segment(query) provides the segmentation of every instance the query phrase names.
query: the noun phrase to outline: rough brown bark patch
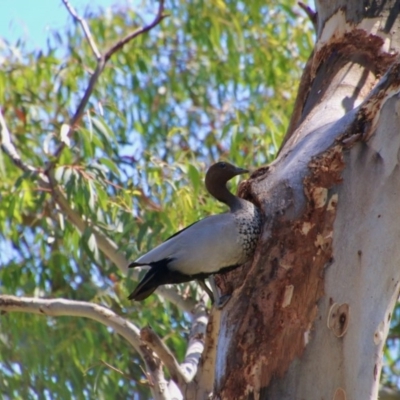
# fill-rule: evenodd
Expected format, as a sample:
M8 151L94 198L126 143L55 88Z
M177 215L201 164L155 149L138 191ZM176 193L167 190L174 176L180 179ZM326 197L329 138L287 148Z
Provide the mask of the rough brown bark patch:
M396 59L396 54L390 54L383 51L384 40L380 37L375 35L369 34L362 29L356 29L346 33L342 36L337 38L334 36L329 43L321 48L315 55L313 62L313 66L312 75L316 75L319 69L325 65L330 68L329 60L334 57L336 64L339 60L342 64L350 62L357 62L368 67L368 69L372 71L374 75L378 77L382 76Z
M254 263L250 270L243 268L227 274L225 278L232 287L239 288L228 305L224 319L228 329L234 329L230 339L224 381L216 392L216 397L224 399L242 398L267 386L271 379L283 375L294 358L301 356L308 338L312 335L312 325L317 313L317 303L323 294L323 273L332 256L332 234L337 202L334 186L341 182L341 172L344 167L342 147L337 145L312 161L309 166L310 173L304 180L305 193L308 201L302 216L296 220L287 220L283 217L276 219L270 233L259 244ZM293 200L292 192L285 187L279 187L281 196L273 196L281 199L289 207Z
M304 70L289 127L280 149L280 152L293 133L306 118L314 107L324 98L325 93L332 81L334 76L346 65L357 64L363 66L366 72L363 85L368 86L367 94L377 81L388 69L395 60L397 54L390 54L382 50L384 42L382 38L376 35L368 34L363 30L356 29L338 38L333 37L331 41L317 52L313 52L310 57ZM367 79L368 71L371 71L376 80L367 83Z

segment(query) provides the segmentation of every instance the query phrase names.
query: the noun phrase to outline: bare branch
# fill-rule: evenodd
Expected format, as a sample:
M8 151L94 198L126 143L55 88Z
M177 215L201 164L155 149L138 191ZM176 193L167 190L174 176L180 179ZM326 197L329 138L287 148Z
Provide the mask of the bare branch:
M84 19L77 14L77 13L68 0L62 0L67 9L73 18L80 23L84 32L88 42L97 60L101 59L101 55L94 40L92 36L88 25Z
M89 318L115 330L120 335L126 339L145 361L147 369L147 374L150 380L153 397L157 400L169 400L170 397L168 393L167 383L164 377L161 364L141 342L139 329L135 325L116 314L108 308L97 304L82 301L78 301L63 299L45 299L20 297L5 295L0 295L0 311L5 312L22 312L48 316L71 316Z
M22 160L17 151L11 140L11 136L5 121L2 113L0 108L0 139L1 147L5 153L9 156L15 165L23 171L26 172L37 174L38 170L34 167L29 165Z
M122 376L128 379L130 379L132 378L121 370L117 368L103 360L99 360L101 361L99 362L103 364L112 370L116 372ZM91 368L93 368L92 366Z
M52 177L51 171L55 164L55 161L49 163L44 174L43 172L23 162L17 151L12 143L10 133L0 109L0 130L1 146L4 151L11 159L18 168L25 172L35 173L39 177L39 181L42 186L51 190L54 199L70 222L82 233L88 228L91 228L95 237L98 247L106 256L111 262L115 263L120 270L127 275L127 270L128 260L119 252L117 244L100 232L90 221L86 221L70 206L68 201L57 184ZM105 62L103 57L98 63L96 70L90 80L84 95L72 119L68 136L70 135L76 122L80 119L96 83L104 67ZM195 301L188 299L183 299L174 288L168 287L161 287L156 291L162 296L184 311L191 313L195 306ZM158 14L150 25L144 27L130 35L130 40L142 33L149 31L152 27L156 26L162 19L163 4L163 0L161 0ZM75 18L82 24L85 21L79 17L67 0L62 0L71 14ZM57 158L65 146L64 141L58 148L54 155ZM139 271L135 270L132 275L133 279L139 279ZM113 53L119 49L115 48L112 52ZM123 44L127 43L126 37Z
M47 175L50 182L51 183L46 185L52 190L54 200L60 207L64 214L73 225L82 233L89 228L91 229L95 237L98 248L105 254L107 258L119 268L123 274L127 274L128 270L127 266L129 262L119 250L117 244L108 237L99 231L99 229L89 221L85 221L81 216L81 215L71 208L67 199L53 178L51 171ZM195 300L182 298L174 288L164 286L157 289L157 293L174 304L179 308L186 312L191 313L196 305ZM133 279L138 280L140 270L134 270L132 274Z
M150 24L140 28L129 34L122 39L118 41L105 52L104 56L106 63L112 55L119 50L126 44L138 36L149 31L161 22L166 16L164 13L164 0L160 0L159 4L159 8L156 16Z
M163 368L161 360L157 357L149 347L143 344L141 346L142 353L142 357L145 362L147 371L144 371L149 381L153 396L154 400L171 400L170 392L168 386L167 382L164 375Z
M110 261L117 265L118 268L125 274L127 274L128 268L127 270L128 261L118 250L117 244L100 232L97 227L90 223L90 221L85 221L78 212L71 208L67 199L55 181L51 173L48 173L48 177L50 182L50 188L51 188L54 201L59 205L64 214L68 219L82 234L86 229L90 228L95 236L98 248L105 254Z
M190 398L184 398L178 386L173 380L169 380L168 385L168 389L172 399L175 400L193 400Z
M69 130L65 136L70 137L75 129L77 124L81 119L83 115L84 111L92 93L97 82L99 77L104 69L105 63L103 57L101 57L94 72L90 78L88 85L82 98L69 124ZM47 172L54 167L56 161L67 144L63 141L55 151L53 157L56 159L49 163L46 169Z
M173 380L178 386L182 393L186 393L186 387L190 380L186 373L180 368L179 364L172 353L168 348L161 340L151 327L147 327L140 330L140 337L143 342L151 349L155 352L160 359L167 368Z
M317 28L317 21L318 15L316 11L315 11L309 6L299 1L298 3L299 7L303 9L309 18L313 25L316 30Z
M196 381L203 394L203 398L207 398L212 392L214 384L215 374L215 370L218 366L217 364L216 343L217 343L220 326L221 316L221 311L214 306L209 317L206 335L204 350L202 354L201 364L201 368L198 369L198 373L196 377Z
M200 301L197 305L192 319L193 323L189 339L189 343L184 362L180 366L174 356L171 352L158 336L154 332L150 327L144 328L140 331L140 336L143 342L154 351L168 370L171 376L172 380L169 385L169 393L174 393L174 397L180 399L207 398L203 396L199 396L199 391L202 390L194 379L203 350L208 318L204 302ZM211 393L207 392L207 395Z
M184 298L179 294L175 288L170 285L166 286L161 286L157 288L156 293L160 295L175 305L180 309L188 313L192 313L196 303L194 299L188 298ZM134 279L139 280L138 270L135 270L136 274L133 275Z
M0 295L0 310L6 312L22 312L48 316L74 316L88 318L94 320L114 329L117 333L123 337L141 354L142 354L138 327L116 314L110 309L100 305L88 302L63 299L46 299L22 297L4 295Z
M207 331L208 316L204 302L200 301L197 305L193 313L192 321L192 325L189 337L189 342L184 361L180 366L181 369L185 371L186 375L190 381L192 381L197 372L199 361L202 355L204 348L206 329Z
M163 13L164 9L164 0L160 0L158 12L154 19L150 24L138 29L117 42L112 46L102 55L97 56L97 67L90 79L88 85L75 113L69 123L70 128L66 135L71 136L77 124L81 119L90 97L99 78L105 67L107 62L113 54L122 48L126 44L138 36L149 31L161 22L166 17ZM46 171L48 171L54 167L56 161L65 147L66 145L63 141L56 150L54 154L54 160L48 164ZM67 7L70 13L75 17L71 12L72 8L69 4L67 0L62 0ZM78 20L80 23L84 19ZM86 31L85 32L85 33L88 38Z
M52 193L54 201L59 205L64 214L75 227L82 233L88 228L91 228L96 239L97 246L106 256L113 263L126 275L128 271L127 266L129 262L118 250L118 245L105 235L101 233L97 227L90 223L90 221L85 221L69 204L67 199L55 181L50 170L46 175L37 169L23 162L17 151L12 143L10 133L0 109L0 131L1 147L14 163L19 168L23 171L33 173L39 178L39 182L43 189L50 189ZM160 287L156 292L174 304L185 312L192 313L196 303L191 299L183 299L174 288L168 287ZM135 270L132 275L133 279L139 280L139 270Z

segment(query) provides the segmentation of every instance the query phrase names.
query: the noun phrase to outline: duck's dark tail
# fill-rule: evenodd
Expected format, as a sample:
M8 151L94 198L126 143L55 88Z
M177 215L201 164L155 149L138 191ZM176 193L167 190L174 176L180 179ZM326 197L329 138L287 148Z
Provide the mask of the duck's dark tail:
M157 272L152 266L148 272L147 272L145 276L140 282L133 292L127 298L131 300L141 301L145 299L151 295L161 283L156 282L158 281L157 276Z
M158 286L163 285L169 283L175 283L171 279L171 274L168 268L168 264L171 260L170 258L166 258L158 261L144 264L135 262L129 264L129 268L133 268L139 266L149 265L150 269L139 283L135 289L127 298L131 300L142 301L148 297L156 290Z

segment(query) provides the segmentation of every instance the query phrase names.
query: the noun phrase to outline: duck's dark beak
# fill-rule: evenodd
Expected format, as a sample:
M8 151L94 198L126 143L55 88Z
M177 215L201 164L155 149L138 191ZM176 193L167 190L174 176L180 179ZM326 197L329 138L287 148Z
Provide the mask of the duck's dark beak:
M240 175L242 174L249 173L249 170L237 167L236 168L236 175Z

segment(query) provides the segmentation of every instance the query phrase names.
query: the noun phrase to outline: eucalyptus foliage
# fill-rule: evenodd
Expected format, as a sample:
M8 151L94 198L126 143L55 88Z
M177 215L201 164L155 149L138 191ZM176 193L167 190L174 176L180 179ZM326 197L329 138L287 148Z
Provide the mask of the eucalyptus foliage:
M54 179L64 188L71 206L85 218L89 218L127 254L133 258L181 228L206 215L224 210L204 191L203 178L207 166L219 159L226 159L238 165L254 169L272 161L287 128L302 68L312 49L313 28L294 1L170 1L166 3L167 18L148 34L139 37L113 56L103 73L76 132L56 163ZM106 305L119 314L141 326L149 323L179 357L183 357L189 325L185 315L155 294L141 304L127 301L127 295L134 285L100 252L91 231L80 234L58 208L49 192L40 187L34 178L18 169L5 154L0 153L0 288L2 294L78 299ZM106 328L92 321L67 317L52 318L12 313L1 317L0 342L0 397L16 399L41 398L148 398L149 390L139 357L125 341ZM62 139L63 127L74 113L95 66L95 60L80 27L71 20L70 26L50 36L46 48L32 51L21 41L10 43L2 39L0 54L0 103L15 145L23 160L37 168L46 168ZM85 16L100 50L150 19L158 4L150 2L135 10L121 5ZM186 284L179 288L188 296L194 295L193 286Z

